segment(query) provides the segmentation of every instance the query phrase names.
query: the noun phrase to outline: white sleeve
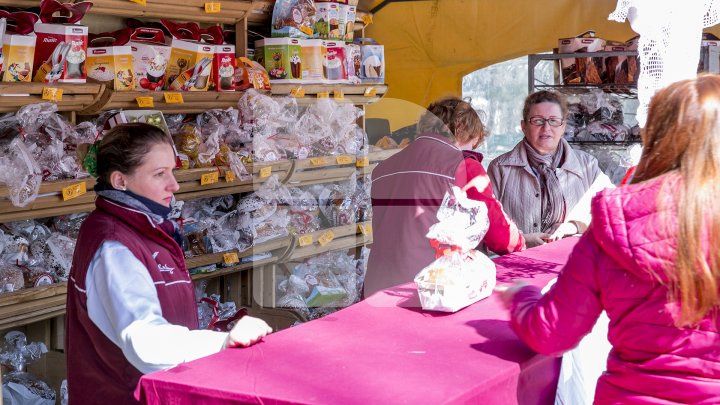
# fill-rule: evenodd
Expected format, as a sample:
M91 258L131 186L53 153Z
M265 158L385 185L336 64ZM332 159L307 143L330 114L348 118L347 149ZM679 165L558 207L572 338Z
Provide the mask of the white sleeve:
M227 333L204 330L190 330L183 326L171 324L163 317L155 286L145 266L122 244L116 241L105 241L93 257L86 276L87 303L89 318L102 332L108 338L122 350L127 360L140 371L145 374L209 355L221 350L225 341Z
M607 175L601 172L599 174L590 187L583 195L576 205L572 208L566 218L565 222L576 221L580 222L586 225L589 225L591 221L591 206L592 198L600 191L607 188L615 188L615 186Z

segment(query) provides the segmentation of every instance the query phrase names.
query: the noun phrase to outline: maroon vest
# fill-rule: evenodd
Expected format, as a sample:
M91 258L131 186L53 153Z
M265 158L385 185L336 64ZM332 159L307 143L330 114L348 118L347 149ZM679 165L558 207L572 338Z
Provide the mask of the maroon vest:
M124 404L137 403L132 394L142 373L128 362L120 349L112 342L93 324L88 315L86 289L86 273L94 255L104 241L118 241L128 248L145 266L155 284L163 316L170 323L197 329L198 325L197 310L192 283L186 268L183 253L175 241L145 214L98 197L96 201L96 208L82 224L74 254L67 292L66 327L66 338L65 345L67 357L69 397L70 403L77 404L91 403Z
M365 296L385 288L412 281L416 274L435 259L435 251L431 248L429 240L425 237L431 225L437 222L436 214L445 194L455 182L456 171L463 159L463 153L445 138L434 134L421 134L413 142L400 152L382 162L373 170L371 194L373 213L373 242L370 254L364 289Z

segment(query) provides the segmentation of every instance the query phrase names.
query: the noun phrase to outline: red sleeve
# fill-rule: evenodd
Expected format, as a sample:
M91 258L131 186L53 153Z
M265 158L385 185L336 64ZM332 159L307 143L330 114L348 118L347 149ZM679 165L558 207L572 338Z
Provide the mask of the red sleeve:
M498 254L504 254L525 250L525 241L519 229L503 210L500 202L495 199L489 177L483 167L477 160L466 158L458 167L456 173L456 185L461 188L472 181L475 185L467 190L468 198L483 202L487 205L490 226L483 240L484 244L492 251Z

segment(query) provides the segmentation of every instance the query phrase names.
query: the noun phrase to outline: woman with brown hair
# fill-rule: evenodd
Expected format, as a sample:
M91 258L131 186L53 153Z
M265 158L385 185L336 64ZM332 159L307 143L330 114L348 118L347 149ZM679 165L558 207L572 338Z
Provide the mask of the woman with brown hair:
M487 174L481 164L482 155L473 151L485 138L486 132L478 114L468 102L454 97L433 102L419 120L416 139L403 150L381 163L373 170L371 196L373 208L373 244L370 255L364 290L366 296L379 290L411 281L417 273L435 259L435 251L425 236L431 225L437 222L436 214L446 192L454 185L465 189L469 198L484 202L487 206L490 226L483 240L484 246L500 255L524 249L524 240L514 223L506 217L499 202L494 197Z
M607 361L607 370L598 380L595 403L675 403L720 404L720 325L718 317L720 302L720 213L716 205L720 198L720 76L706 75L672 84L656 93L650 104L647 125L642 134L644 151L631 184L617 189L601 191L592 201L592 223L575 248L554 286L543 296L535 287L516 285L503 292L503 298L512 312L512 327L531 348L541 353L559 353L574 347L590 329L604 308L610 321L608 335L612 348Z

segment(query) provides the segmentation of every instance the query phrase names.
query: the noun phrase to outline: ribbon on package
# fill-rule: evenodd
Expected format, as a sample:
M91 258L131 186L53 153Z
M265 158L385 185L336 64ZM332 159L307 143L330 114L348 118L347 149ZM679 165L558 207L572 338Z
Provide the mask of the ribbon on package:
M63 23L74 24L82 20L85 14L89 11L93 4L91 1L85 1L77 3L62 3L56 0L42 0L40 7L40 20L44 23Z

